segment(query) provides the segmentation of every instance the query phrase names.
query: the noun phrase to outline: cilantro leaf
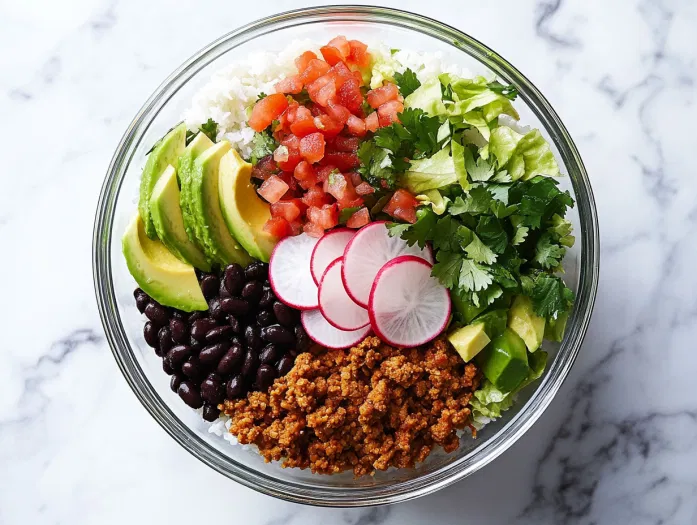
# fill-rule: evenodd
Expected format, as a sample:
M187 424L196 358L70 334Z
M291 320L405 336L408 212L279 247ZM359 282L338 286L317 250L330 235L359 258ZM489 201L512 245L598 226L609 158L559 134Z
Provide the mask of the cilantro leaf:
M558 183L550 177L536 177L527 181L519 181L510 188L509 195L510 201L519 204L518 212L523 218L522 224L536 230L541 227L542 223L555 214L564 217L567 207L571 207L575 204L568 191L563 192L557 188Z
M463 259L462 261L459 279L459 286L463 288L466 291L470 291L477 292L486 289L493 281L492 277L485 267L469 259Z
M492 200L491 194L482 186L478 186L471 189L465 199L459 196L449 210L451 214L458 215L466 213L475 214L481 214L486 213L489 211Z
M205 123L200 126L200 129L211 141L216 142L217 138L218 128L218 124L210 118Z
M489 270L493 277L494 281L500 285L504 288L509 289L518 289L519 284L512 272L507 269L507 268L500 264L494 264L489 267Z
M399 115L401 123L394 123L389 127L399 128L401 125L409 134L414 150L413 155L404 155L407 157L416 159L425 157L429 157L441 150L441 145L438 140L438 132L441 125L439 118L436 116L430 117L422 109L407 108Z
M396 181L396 175L393 169L388 150L382 148L378 146L372 141L364 141L358 149L357 154L361 162L361 166L358 170L366 181L373 186L380 189L384 187L390 188L394 188Z
M490 90L507 98L512 101L516 99L518 95L518 90L512 85L505 85L496 80L488 83L487 86Z
M484 159L480 157L475 161L472 152L469 147L465 147L463 152L465 161L465 168L471 180L477 182L488 181L494 174L494 168Z
M536 314L542 317L555 319L561 314L569 310L574 300L574 294L559 277L546 274L540 274L534 280L531 293L531 298L533 302L533 306Z
M196 134L188 129L187 128L185 140L185 145L189 145L194 138L195 138ZM152 150L152 149L147 153L149 154Z
M465 251L469 257L476 262L490 265L496 261L497 256L487 245L483 243L477 235L473 235L471 243L466 246Z
M471 300L474 305L478 307L481 306L487 306L491 305L494 301L503 295L503 291L501 287L496 284L492 284L487 288L479 292L471 292Z
M446 215L437 221L433 234L433 247L437 250L459 251L470 243L472 239L472 231L460 224L457 220L450 216Z
M463 259L462 255L445 250L441 250L436 253L436 262L432 268L431 275L439 279L443 286L452 289L457 287L460 279L460 275Z
M541 235L536 244L534 261L536 262L544 269L556 268L560 263L566 252L565 248L554 242L551 234L548 232Z
M495 217L484 215L480 217L476 230L477 233L486 244L496 253L503 253L508 245L508 236L500 220Z
M251 162L254 166L261 158L272 154L278 145L269 131L255 132L252 142Z
M398 236L405 240L410 247L416 244L423 249L427 241L432 239L434 227L436 226L437 216L430 208L420 208L417 212L417 222L413 224L403 224L391 223L387 225L390 236Z
M395 73L394 78L399 88L401 95L406 98L408 96L421 86L421 83L414 72L409 67L402 73Z
M523 243L527 237L530 228L523 226L519 226L516 230L513 238L511 243L514 247Z

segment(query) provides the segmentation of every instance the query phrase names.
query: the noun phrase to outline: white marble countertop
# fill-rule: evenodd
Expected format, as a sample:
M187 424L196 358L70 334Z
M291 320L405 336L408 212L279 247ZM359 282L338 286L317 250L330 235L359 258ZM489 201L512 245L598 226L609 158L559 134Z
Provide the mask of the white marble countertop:
M432 496L390 507L349 510L315 509L279 501L251 491L213 472L175 444L145 412L122 378L106 345L96 309L91 276L91 233L97 196L111 154L134 113L165 76L197 49L232 28L271 13L305 5L297 0L175 2L170 0L25 0L0 4L0 139L2 154L0 209L1 340L0 345L0 524L51 524L194 523L214 516L247 525L378 524L693 524L697 523L697 274L694 269L697 252L697 136L691 123L697 121L697 3L693 0L615 0L397 1L383 2L444 20L486 42L523 71L547 95L575 138L590 174L597 199L602 240L601 282L593 321L580 356L567 382L545 414L515 446L479 473Z

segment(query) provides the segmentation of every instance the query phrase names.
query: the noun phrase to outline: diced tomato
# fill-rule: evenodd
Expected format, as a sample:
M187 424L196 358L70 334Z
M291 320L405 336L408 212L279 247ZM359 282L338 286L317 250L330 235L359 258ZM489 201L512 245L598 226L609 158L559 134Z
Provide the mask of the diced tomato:
M303 159L295 168L294 173L294 177L299 181L307 180L316 178L316 174L313 166Z
M292 231L291 235L296 236L294 235L299 235L303 230L303 223L302 219L298 219L289 223Z
M270 209L272 217L279 217L283 218L289 222L296 220L304 212L307 207L300 199L292 199L288 200L281 200L271 205Z
M399 93L397 86L393 84L389 83L385 85L370 91L366 94L366 99L368 103L373 109L377 109L382 105L393 100L397 100Z
M283 199L293 198L292 197L291 193L295 191L298 187L297 180L293 177L293 173L287 171L283 171L277 175L289 186L288 192L281 198Z
M334 166L342 172L348 172L360 166L360 160L356 154L347 152L327 152L322 160L322 164Z
M307 68L311 60L318 59L317 55L311 51L306 51L295 59L295 64L299 73L304 72Z
M335 81L337 88L344 84L347 80L355 80L353 73L343 62L339 62L332 67L328 73Z
M298 75L294 75L286 78L280 81L275 85L275 89L277 93L286 93L297 94L301 92L303 88L303 84Z
M303 137L311 133L317 132L318 130L315 124L314 118L310 113L308 118L304 114L302 118L297 118L290 127L292 133L299 137ZM306 110L308 113L310 112Z
M349 42L344 35L339 35L328 42L327 46L332 46L339 50L345 60L349 56L351 49Z
M360 228L364 226L370 222L370 215L367 208L363 207L354 213L348 220L346 226L350 228Z
M336 121L327 114L314 117L314 124L318 131L322 133L326 137L334 137L340 133L343 128L343 124Z
M341 135L334 138L332 145L333 149L337 151L344 152L356 152L360 144L360 140L356 137L346 137Z
M362 182L356 186L356 193L359 195L366 195L371 194L375 192L375 190L371 185L366 182Z
M363 98L358 81L354 78L351 78L341 85L337 92L337 97L338 103L347 108L352 113L356 115L362 115L362 108Z
M379 118L377 112L370 113L365 119L365 126L367 131L375 132L380 126Z
M320 49L321 54L327 63L332 66L344 60L344 58L340 51L336 47L332 46L322 46Z
M330 204L332 202L332 198L318 186L311 186L302 198L302 202L306 205L310 207L320 207L326 204Z
M300 145L300 139L296 136L292 134L285 136L281 141L281 145L274 153L274 157L280 169L288 172L292 172L299 162L302 160L299 149ZM278 155L280 159L276 159L276 153L281 150ZM282 147L284 147L287 151L287 158L285 152Z
M334 79L328 75L326 75L319 78L307 86L308 96L316 103L324 107L328 105L331 100L333 103L336 96L336 87Z
M364 68L368 67L370 64L370 55L367 50L369 46L357 40L351 40L347 43L349 43L350 50L349 55L347 60L351 63L359 67Z
M325 109L327 114L334 120L339 123L343 126L348 120L352 116L349 110L343 106L334 103L330 101L328 105Z
M316 171L316 175L319 182L326 182L330 174L335 171L339 171L335 166L328 164L318 168Z
M332 228L338 224L338 208L336 204L325 204L321 208L312 206L307 211L308 220L324 230Z
M278 168L271 154L260 159L257 163L252 169L251 176L258 179L265 180L269 178L272 175L278 172Z
M299 76L300 81L306 86L329 72L331 66L321 59L312 59L310 61L305 69Z
M412 223L416 222L416 213L415 208L418 204L418 202L411 193L404 189L400 189L395 192L390 200L383 210L386 213L396 218Z
M263 230L273 236L279 239L285 238L293 233L293 230L291 226L288 221L283 218L279 217L273 217L265 223Z
M380 127L388 126L395 122L399 122L398 114L402 113L404 110L404 104L396 100L392 100L381 105L377 110Z
M354 77L358 83L359 87L364 85L364 79L362 73L359 71L356 70L352 72Z
M303 225L303 231L310 236L318 238L322 237L324 233L323 229L314 223L310 222Z
M279 201L284 194L288 191L289 185L276 175L272 175L264 181L257 191L266 201L272 204Z
M351 172L347 174L346 174L349 178L354 188L363 183L363 181L360 174L356 172Z
M311 164L317 162L323 158L325 153L325 141L324 137L321 133L315 132L317 133L312 133L300 139L300 155Z
M281 144L287 146L291 150L298 150L300 146L300 139L292 134L290 134L282 139Z
M358 137L363 137L366 133L366 124L363 120L358 117L354 115L350 115L347 121L347 126L349 133Z
M327 180L327 187L326 191L334 197L337 201L345 198L349 190L349 186L348 182L346 178L343 174L334 172L330 174ZM351 185L351 191L353 188Z
M257 102L253 108L249 121L249 125L254 131L261 132L273 122L272 121L279 117L288 106L288 101L285 95L279 93L275 93L267 96Z

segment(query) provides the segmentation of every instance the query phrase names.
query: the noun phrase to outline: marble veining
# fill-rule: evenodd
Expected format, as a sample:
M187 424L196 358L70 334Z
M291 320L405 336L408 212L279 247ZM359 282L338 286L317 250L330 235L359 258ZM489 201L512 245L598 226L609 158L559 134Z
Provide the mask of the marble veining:
M692 0L507 0L484 2L391 0L379 3L404 8L446 21L490 45L524 72L547 96L576 140L592 180L600 218L602 259L601 280L594 316L580 356L563 388L543 416L509 451L470 478L427 497L390 507L336 510L304 507L263 496L221 477L187 454L152 421L127 387L107 347L96 310L91 278L91 235L97 196L112 152L133 115L156 86L190 54L232 28L273 13L306 5L298 0L259 0L253 3L110 0L32 1L0 4L0 140L3 156L0 226L3 337L0 343L0 524L190 523L213 516L250 525L543 524L697 524L697 353L694 348L697 331L697 228L694 124L697 120L697 3Z

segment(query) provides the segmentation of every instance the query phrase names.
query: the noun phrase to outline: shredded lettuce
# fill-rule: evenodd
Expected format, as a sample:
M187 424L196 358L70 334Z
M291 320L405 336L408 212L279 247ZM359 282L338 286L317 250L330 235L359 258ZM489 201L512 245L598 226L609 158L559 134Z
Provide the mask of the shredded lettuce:
M536 128L523 136L507 126L498 126L492 130L489 146L489 152L497 158L499 168L505 168L513 180L523 179L528 180L538 175L549 176L560 176L560 170L549 145Z
M409 169L401 179L402 185L414 194L422 193L428 190L438 189L449 185L458 182L458 178L450 152L447 148L441 150L434 155L428 158L412 161Z

